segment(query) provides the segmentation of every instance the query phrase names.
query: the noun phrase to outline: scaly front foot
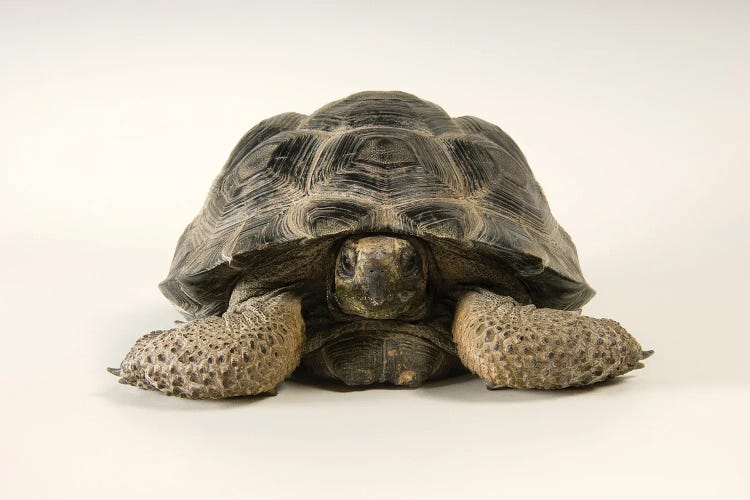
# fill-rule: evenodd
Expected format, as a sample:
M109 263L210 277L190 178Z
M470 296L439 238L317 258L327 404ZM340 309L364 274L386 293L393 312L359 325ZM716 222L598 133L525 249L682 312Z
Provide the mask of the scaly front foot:
M299 299L289 292L271 294L239 300L234 296L229 309L221 316L212 316L191 321L169 330L151 332L137 341L118 369L109 370L120 377L120 382L147 389L154 389L167 394L196 399L215 399L272 392L299 364L304 336L304 323L301 315Z
M532 305L520 305L514 299L479 289L463 294L457 305L453 328L453 333L459 356L465 366L482 378L489 388L506 387L529 389L552 389L593 384L643 366L640 361L653 352L643 352L638 342L618 323L612 320L586 317L574 312L543 308L539 309Z

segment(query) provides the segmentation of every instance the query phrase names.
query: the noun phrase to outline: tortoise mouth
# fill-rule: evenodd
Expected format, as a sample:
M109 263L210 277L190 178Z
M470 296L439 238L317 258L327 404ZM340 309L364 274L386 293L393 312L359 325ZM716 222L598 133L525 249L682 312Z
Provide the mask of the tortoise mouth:
M307 338L303 346L303 356L330 345L356 337L363 337L382 338L399 336L412 337L416 340L421 340L431 344L450 355L457 356L457 350L450 333L431 324L415 323L393 320L362 319L334 325L322 332L315 332Z

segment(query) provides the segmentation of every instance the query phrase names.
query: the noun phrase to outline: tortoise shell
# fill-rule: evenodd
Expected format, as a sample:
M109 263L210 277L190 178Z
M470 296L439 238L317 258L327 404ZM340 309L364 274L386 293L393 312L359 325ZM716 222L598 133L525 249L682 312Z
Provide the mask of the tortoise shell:
M498 127L475 117L450 118L440 107L404 92L361 92L326 105L310 115L284 113L260 122L239 141L212 187L203 208L180 237L169 273L159 288L190 318L221 313L237 277L253 273L261 289L313 278L326 280L317 261L347 234L384 233L410 236L424 240L438 254L449 283L472 284L495 279L488 268L507 269L527 287L531 300L539 306L575 310L595 294L582 277L575 246L551 214L548 203L517 144Z

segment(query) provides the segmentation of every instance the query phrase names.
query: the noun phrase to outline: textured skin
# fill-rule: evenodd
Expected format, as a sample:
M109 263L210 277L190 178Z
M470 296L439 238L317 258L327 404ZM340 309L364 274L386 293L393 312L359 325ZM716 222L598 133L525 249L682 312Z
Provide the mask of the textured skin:
M313 245L333 244L349 234L386 233L418 237L433 247L454 248L468 263L485 256L493 267L506 266L524 285L536 305L576 310L594 294L582 276L573 243L551 214L546 199L518 146L498 127L475 117L450 118L440 107L404 92L362 92L329 104L308 116L289 112L265 120L249 131L239 142L212 187L203 208L180 238L168 276L161 286L162 292L189 316L199 317L223 312L232 282L252 268L259 290L315 278L316 266L307 266L286 272ZM439 258L450 254L435 250L437 268L446 279L453 276L453 260L443 261ZM484 277L468 264L466 273L455 277L457 283L479 283Z
M304 325L300 311L300 301L289 292L249 298L239 301L220 317L212 316L191 321L169 330L151 332L137 341L122 363L119 371L111 370L122 377L119 382L188 398L213 399L260 394L273 391L299 364L304 336Z
M586 317L573 312L549 309L538 309L532 305L521 305L509 297L499 296L485 290L467 291L459 300L454 321L453 332L459 356L465 366L478 375L492 388L501 386L526 389L555 389L592 384L640 367L640 360L650 353L643 353L639 344L626 330L613 320Z

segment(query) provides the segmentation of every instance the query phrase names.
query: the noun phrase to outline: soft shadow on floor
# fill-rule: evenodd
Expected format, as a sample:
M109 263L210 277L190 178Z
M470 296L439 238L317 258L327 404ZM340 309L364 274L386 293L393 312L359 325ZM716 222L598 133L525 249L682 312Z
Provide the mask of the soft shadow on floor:
M147 409L161 411L183 411L187 412L196 411L219 410L237 409L252 404L259 404L266 400L277 397L269 394L254 396L247 396L215 400L194 400L173 396L168 396L157 391L151 391L117 383L115 378L109 375L112 379L112 385L95 392L95 396L113 404L124 407ZM280 395L283 391L283 387L279 391Z
M398 386L391 384L375 384L364 386L348 386L343 383L337 381L320 379L307 376L294 375L286 383L292 383L297 384L302 387L306 387L310 390L321 390L340 393L344 393L361 392L371 390L412 391L418 391L430 387L440 387L452 385L460 382L475 379L476 377L468 373L433 381L429 381L418 387Z
M626 383L630 376L618 377L596 384L584 387L570 388L555 390L524 390L505 388L488 390L483 381L475 377L467 376L458 378L450 379L423 386L419 395L428 399L447 400L469 403L511 403L548 401L556 399L585 396L600 391L612 391L615 387Z
M307 390L321 390L340 393L347 393L377 390L402 391L413 391L415 395L429 399L453 400L457 402L476 403L499 403L545 401L555 399L586 395L603 390L607 390L624 383L632 376L622 376L589 386L556 390L524 390L505 388L488 390L483 381L471 374L463 374L452 377L426 383L419 387L414 388L384 384L378 384L367 386L347 386L341 383L302 377L296 377L284 384L296 384Z
M616 391L618 386L623 388L633 376L623 376L586 387L555 390L523 390L504 388L492 390L486 389L484 382L472 375L467 374L427 383L419 387L413 388L383 384L350 387L340 383L312 379L296 378L285 381L279 388L278 396L266 395L239 397L220 400L191 400L162 394L156 391L149 391L117 383L113 376L111 387L102 386L95 396L118 406L163 411L174 411L197 412L238 409L251 405L268 402L281 403L273 398L283 398L285 403L294 405L300 392L309 392L304 399L314 398L314 392L359 393L366 391L409 391L419 398L467 403L499 404L541 402L566 398L587 396L594 393L609 391ZM321 397L321 403L330 399Z
M343 383L336 381L296 376L295 374L291 379L286 381L285 384L295 384L306 390L313 391L320 390L329 392L344 393L356 393L371 390L383 390L404 391L416 390L420 389L404 386L397 386L390 384L375 384L364 386L349 386Z

